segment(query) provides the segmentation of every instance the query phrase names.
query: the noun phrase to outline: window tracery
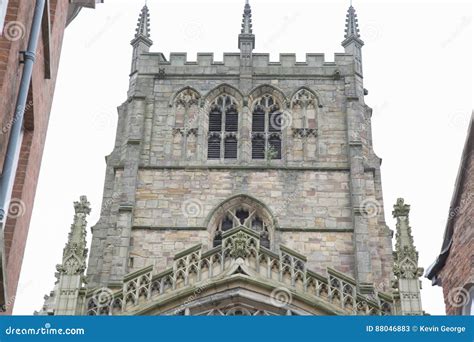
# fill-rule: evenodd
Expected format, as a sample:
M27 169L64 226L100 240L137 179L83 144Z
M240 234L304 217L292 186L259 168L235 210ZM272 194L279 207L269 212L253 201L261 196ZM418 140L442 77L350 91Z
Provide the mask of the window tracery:
M260 245L270 250L270 240L269 229L271 229L271 224L266 220L263 217L256 209L251 207L242 205L227 210L222 218L218 222L217 220L213 243L214 247L221 245L222 241L222 235L227 231L237 227L243 226L258 233L260 237Z
M236 159L238 154L238 125L239 117L238 108L235 99L228 95L224 94L216 98L211 107L209 114L208 150L208 159Z
M183 129L195 128L195 122L197 118L198 111L200 99L200 95L196 91L191 88L186 88L178 93L174 99L175 115L175 128L185 128Z
M272 95L267 94L257 100L252 111L252 159L281 159L281 148L282 114L280 106Z
M291 102L291 106L293 115L293 133L294 137L305 138L312 136L316 137L317 133L317 124L316 119L318 103L316 96L311 92L308 89L302 88L294 95Z

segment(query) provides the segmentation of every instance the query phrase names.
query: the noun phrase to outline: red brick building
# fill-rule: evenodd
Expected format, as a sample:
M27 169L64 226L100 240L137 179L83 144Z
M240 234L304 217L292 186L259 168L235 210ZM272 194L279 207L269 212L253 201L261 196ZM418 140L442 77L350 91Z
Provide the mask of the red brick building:
M3 208L4 215L1 224L0 240L1 258L0 306L7 315L12 312L29 226L52 102L57 74L64 32L65 28L77 15L83 7L95 8L95 4L104 0L0 0L0 161L3 181L1 190L6 193ZM27 50L35 36L35 26L37 34L36 50L32 56ZM14 142L14 125L20 123L21 131L18 140ZM30 78L26 68L28 58L34 62ZM7 154L8 146L17 151L17 158L10 158L11 154ZM26 92L21 92L22 81L29 82ZM19 101L21 93L28 93L23 105ZM11 169L12 176L7 178L6 169ZM9 158L16 160L9 163Z
M474 198L474 114L472 115L470 124L452 199L441 251L437 259L427 271L426 275L435 285L442 286L446 308L446 314L451 315L474 315Z

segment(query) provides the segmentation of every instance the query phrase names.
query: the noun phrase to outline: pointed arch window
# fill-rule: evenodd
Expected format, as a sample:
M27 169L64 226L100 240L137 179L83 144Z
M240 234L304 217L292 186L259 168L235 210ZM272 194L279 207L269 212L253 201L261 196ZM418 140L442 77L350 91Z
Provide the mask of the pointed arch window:
M235 207L227 211L225 215L218 221L213 241L213 246L215 247L221 245L222 241L222 234L231 229L236 227L243 226L260 234L260 245L270 250L270 241L269 230L271 226L261 213L258 213L256 209L243 204L242 206Z
M191 88L185 88L177 94L174 100L175 116L175 128L180 128L189 129L197 127L197 117L200 99L200 95L196 91Z
M272 95L265 95L257 100L252 111L252 159L281 159L281 148L282 150L281 137L283 115L278 104Z
M317 130L317 108L319 107L318 100L314 94L308 90L302 87L293 97L291 103L292 112L293 116L293 123L294 127L298 129L313 130Z
M238 153L238 136L237 138L239 115L235 99L228 95L221 95L212 103L209 115L208 155L208 159L237 159Z

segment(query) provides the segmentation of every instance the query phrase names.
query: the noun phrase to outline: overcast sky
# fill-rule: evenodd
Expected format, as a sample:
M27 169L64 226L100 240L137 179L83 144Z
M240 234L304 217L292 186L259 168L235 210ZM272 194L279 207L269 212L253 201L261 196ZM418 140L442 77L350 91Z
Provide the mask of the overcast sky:
M404 197L411 206L411 224L416 245L420 255L420 265L426 268L434 261L439 252L472 107L472 1L376 1L354 0L365 45L363 49L364 81L369 93L365 102L373 108L373 131L375 152L383 159L382 174L386 220L391 228L396 229L391 213L392 207L398 197ZM144 1L130 0L108 0L93 10L83 10L66 31L53 106L30 230L14 314L31 314L42 307L43 296L53 288L55 265L61 262L62 253L74 214L72 203L82 195L87 195L92 205L89 226L97 222L101 205L105 168L105 157L113 148L117 118L116 107L126 100L131 58L130 41L133 37L137 18ZM304 0L297 1L251 0L257 52L270 52L272 61L277 61L279 53L295 52L299 61L303 61L306 53L324 53L330 62L335 52L343 52L341 45L348 0ZM153 44L152 50L169 56L169 52L188 52L188 60L195 60L197 52L214 52L216 60L222 60L222 52L237 52L237 37L240 29L244 0L185 1L181 0L149 0ZM431 314L445 314L441 289L423 280L422 300L424 309Z

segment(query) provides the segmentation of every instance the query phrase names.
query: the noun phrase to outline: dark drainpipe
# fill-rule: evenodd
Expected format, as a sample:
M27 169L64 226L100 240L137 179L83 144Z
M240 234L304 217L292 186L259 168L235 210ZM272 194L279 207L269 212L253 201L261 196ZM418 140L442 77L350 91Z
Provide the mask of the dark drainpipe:
M14 116L12 122L11 130L5 159L2 174L0 180L0 222L3 234L3 227L6 220L5 218L9 203L13 184L16 173L18 159L22 141L22 129L26 104L35 60L42 20L45 4L45 0L36 0L35 8L27 49L23 54L24 59L23 66L23 70Z
M0 276L3 289L0 294L0 312L6 310L7 288L8 277L6 273L4 250L4 227L12 190L17 168L18 161L22 140L22 128L24 119L24 115L35 59L39 36L45 4L45 0L36 0L34 12L27 49L23 54L23 70L13 119L11 123L11 129L5 159L2 174L0 178Z

